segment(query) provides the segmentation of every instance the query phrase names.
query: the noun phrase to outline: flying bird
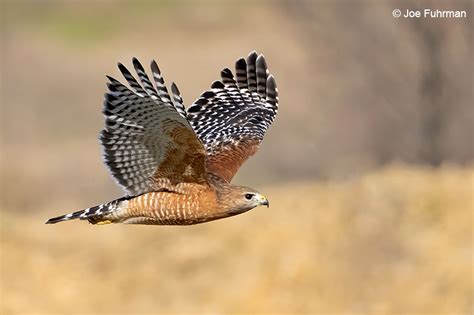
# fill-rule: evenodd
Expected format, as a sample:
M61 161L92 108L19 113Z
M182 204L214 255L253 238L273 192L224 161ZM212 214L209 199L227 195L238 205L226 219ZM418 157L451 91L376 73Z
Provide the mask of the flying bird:
M238 215L261 205L269 206L269 200L255 189L231 184L232 179L242 164L257 151L266 131L275 119L278 108L278 93L274 77L269 73L264 56L253 51L247 57L238 59L235 64L235 77L230 69L226 68L221 71L221 81L215 81L186 111L178 87L173 82L169 93L157 64L153 59L150 66L154 85L138 60L133 57L132 62L139 82L123 64L117 64L129 87L110 76L104 103L105 127L100 133L99 139L103 149L104 162L115 180L125 191L124 197L93 207L49 219L46 223L50 224L75 219L87 220L93 224L119 223L161 225L185 225L196 224Z

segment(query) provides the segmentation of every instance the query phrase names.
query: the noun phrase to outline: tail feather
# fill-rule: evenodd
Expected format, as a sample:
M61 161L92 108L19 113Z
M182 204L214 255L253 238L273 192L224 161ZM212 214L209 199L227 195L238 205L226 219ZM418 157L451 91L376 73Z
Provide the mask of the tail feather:
M113 212L121 209L123 201L127 200L131 197L125 197L118 199L99 205L95 206L85 209L56 217L51 218L44 223L47 224L54 224L60 222L72 220L77 219L83 220L87 219L92 223L97 223L102 220L99 219Z

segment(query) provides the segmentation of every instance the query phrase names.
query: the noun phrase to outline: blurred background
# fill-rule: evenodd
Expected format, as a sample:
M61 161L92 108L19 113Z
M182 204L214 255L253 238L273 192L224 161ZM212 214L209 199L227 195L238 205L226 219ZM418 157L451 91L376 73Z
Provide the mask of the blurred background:
M2 1L1 6L1 252L0 314L195 313L295 313L404 314L427 313L471 314L473 310L473 122L473 48L472 1L102 1ZM118 60L129 66L134 55L145 64L156 58L168 85L175 80L188 105L219 76L219 71L253 50L264 53L280 90L280 112L257 155L246 163L234 181L263 191L271 201L271 209L260 208L233 218L190 227L108 225L96 227L79 221L50 226L43 225L47 218L112 200L122 195L102 164L97 135L103 124L101 111L107 73L121 79L115 65ZM391 17L394 9L466 10L468 18L412 19Z

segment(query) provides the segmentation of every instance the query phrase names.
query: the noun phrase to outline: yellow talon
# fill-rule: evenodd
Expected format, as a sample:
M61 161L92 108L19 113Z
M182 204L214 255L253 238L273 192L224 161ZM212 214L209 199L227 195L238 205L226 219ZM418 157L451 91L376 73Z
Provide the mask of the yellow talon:
M100 221L95 223L97 225L101 225L110 224L113 222L109 220L102 220L104 221Z

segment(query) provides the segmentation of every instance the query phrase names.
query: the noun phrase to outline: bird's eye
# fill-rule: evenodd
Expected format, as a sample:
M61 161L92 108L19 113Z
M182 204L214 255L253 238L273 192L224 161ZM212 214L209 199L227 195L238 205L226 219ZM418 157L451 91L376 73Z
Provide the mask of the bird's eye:
M254 195L252 194L245 194L245 198L248 200L251 200L252 199Z

